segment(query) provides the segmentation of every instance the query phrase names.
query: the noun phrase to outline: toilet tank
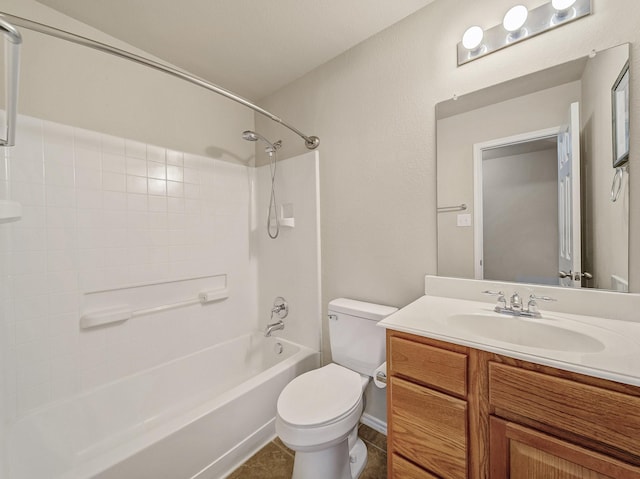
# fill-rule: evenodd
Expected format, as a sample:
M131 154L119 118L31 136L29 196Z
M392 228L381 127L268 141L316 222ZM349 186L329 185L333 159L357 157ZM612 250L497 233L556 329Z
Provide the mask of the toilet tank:
M397 308L343 298L339 298L330 302L328 307L330 343L333 362L364 375L372 376L375 369L384 361L386 356L385 329L377 326L377 322L383 319L397 310Z

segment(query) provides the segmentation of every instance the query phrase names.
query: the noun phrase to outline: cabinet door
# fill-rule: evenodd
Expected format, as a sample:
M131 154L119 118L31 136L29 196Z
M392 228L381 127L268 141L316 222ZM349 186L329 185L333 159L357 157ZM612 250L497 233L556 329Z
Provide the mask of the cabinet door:
M389 383L389 419L390 429L389 440L391 453L397 453L423 468L444 479L467 479L467 407L466 402L392 376Z
M625 463L522 426L493 417L490 419L490 457L491 479L511 478L516 479L640 479L640 469Z

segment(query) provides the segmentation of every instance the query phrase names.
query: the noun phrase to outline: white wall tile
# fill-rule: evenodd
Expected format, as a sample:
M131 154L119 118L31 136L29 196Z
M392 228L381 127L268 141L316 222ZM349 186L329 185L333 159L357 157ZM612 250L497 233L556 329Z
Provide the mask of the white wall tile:
M124 174L126 173L126 157L122 154L120 155L112 153L107 152L103 152L102 155L101 166L102 164L102 170L108 172Z
M166 166L166 179L171 181L182 182L184 181L184 170L181 166L171 165Z
M13 252L10 256L11 269L10 270L10 275L33 274L45 274L47 270L47 254L43 251L32 251L30 252Z
M54 227L48 227L46 234L47 246L48 250L68 250L76 248L78 244L76 235L74 229Z
M152 145L147 145L147 160L164 164L166 161L166 150L160 147Z
M212 159L54 123L21 117L18 135L24 141L10 151L3 179L23 204L24 218L0 233L0 245L11 253L0 258L8 266L6 280L0 279L5 305L0 304L4 343L8 348L5 367L5 399L14 404L5 409L12 419L54 400L59 400L213 344L248 330L254 325L247 300L237 302L238 318L230 329L221 333L219 325L211 325L210 309L189 308L138 318L117 326L91 331L79 331L78 323L88 293L127 287L225 273L241 282L230 287L244 298L255 294L252 283L242 280L250 275L248 210L251 206L245 167L220 165ZM164 304L166 295L149 296L154 305ZM227 212L226 222L219 222L215 211ZM224 187L224 193L215 193L216 185ZM216 231L222 225L228 230ZM117 304L117 299L104 306Z
M166 161L168 165L172 165L183 166L184 162L184 154L181 152L169 150L167 150L166 155Z
M13 233L13 238L12 247L13 251L44 251L46 248L46 235L45 237L46 229L44 228L16 228Z
M112 191L103 191L104 206L105 210L117 211L119 212L127 209L127 197L125 193Z
M41 207L45 205L45 189L43 184L33 183L14 183L11 189L11 198L14 200L19 202L23 207L30 206L39 206Z
M75 171L72 160L70 163L55 160L45 161L45 181L47 185L50 185L66 187L73 187L75 183Z
M78 128L74 128L74 146L77 154L79 149L88 150L93 150L99 152L101 148L101 136L99 133L89 130L82 129Z
M182 182L174 181L167 181L167 196L178 197L184 197L184 187Z
M27 157L21 157L11 156L9 160L9 167L10 177L12 181L26 183L37 183L44 184L44 163L42 157L42 152L40 156L31 158Z
M134 175L138 176L147 177L147 163L146 159L126 157L126 171L127 175Z
M98 188L93 189L76 189L76 200L78 209L82 209L101 210L103 207L103 192ZM98 186L101 182L101 178L102 177L98 176Z
M46 290L50 293L75 293L78 289L78 279L76 271L62 271L60 272L52 272L47 274L46 279L47 286Z
M197 169L189 168L184 168L183 171L183 180L185 183L196 184L200 184L199 172Z
M125 155L125 139L121 138L103 134L101 136L101 147L103 154L105 153L123 156Z
M47 252L47 259L46 263L48 272L54 272L75 270L78 266L77 253L75 250L55 250Z
M12 287L12 295L14 299L32 299L36 295L41 295L49 291L46 274L18 274L11 277Z
M101 190L102 186L102 175L100 170L98 169L87 167L76 167L75 172L75 183L78 188L88 189L95 190Z
M176 213L184 212L185 208L185 202L183 198L176 198L171 197L167 198L167 208L169 212Z
M44 158L45 166L51 165L54 167L57 165L63 165L73 167L74 161L73 141L72 140L68 143L50 143L45 140L44 147ZM45 174L53 172L55 168L45 170Z
M135 158L146 159L146 144L133 140L125 139L125 155L129 158Z
M76 208L76 191L73 187L67 186L59 186L47 184L45 192L46 198L46 203L48 207L71 208Z
M153 161L149 161L147 164L148 177L158 179L167 179L167 168L164 163L160 163ZM174 168L176 167L171 167Z
M102 183L103 189L108 191L125 192L126 190L126 176L121 173L117 173L106 171L104 171L102 175Z
M167 184L166 180L150 179L148 181L148 191L150 195L158 195L163 196L167 194Z
M46 228L63 228L72 233L76 226L76 210L72 208L64 208L56 207L52 205L48 205L46 209Z
M148 201L148 210L151 212L155 212L159 213L162 212L166 213L167 209L167 200L165 197L157 196L149 196Z
M147 177L133 176L127 175L127 192L130 193L143 195L147 195ZM146 210L146 203L145 208Z

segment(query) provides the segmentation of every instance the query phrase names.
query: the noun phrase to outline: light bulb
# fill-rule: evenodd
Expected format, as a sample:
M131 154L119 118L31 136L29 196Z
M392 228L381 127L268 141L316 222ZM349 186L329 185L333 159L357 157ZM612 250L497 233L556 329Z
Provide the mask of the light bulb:
M552 7L558 11L563 11L567 10L572 7L576 0L552 0Z
M482 28L478 26L472 26L467 29L463 35L462 39L462 43L465 49L473 51L478 48L481 44L484 36L484 32Z
M528 9L523 5L516 5L507 11L504 17L503 25L506 30L510 32L516 32L522 28L526 21L528 16Z

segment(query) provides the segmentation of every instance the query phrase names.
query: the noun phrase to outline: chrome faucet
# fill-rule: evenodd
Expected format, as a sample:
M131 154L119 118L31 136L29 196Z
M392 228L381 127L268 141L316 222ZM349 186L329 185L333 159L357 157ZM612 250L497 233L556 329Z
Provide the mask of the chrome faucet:
M281 319L274 323L268 324L265 330L265 337L270 337L273 331L282 330L283 330L285 326L284 321Z
M283 330L285 326L283 319L288 316L289 308L287 301L282 297L277 297L274 301L273 308L272 306L270 319L273 320L275 314L279 319L279 320L273 323L267 324L265 331L265 337L270 337L273 331Z
M537 300L546 301L557 301L556 299L546 296L537 296L531 293L526 309L523 309L523 304L518 292L514 292L511 297L508 305L503 291L491 291L487 290L482 293L486 294L498 296L497 303L494 309L498 313L511 315L514 316L522 316L532 318L540 318L541 314L538 309Z

